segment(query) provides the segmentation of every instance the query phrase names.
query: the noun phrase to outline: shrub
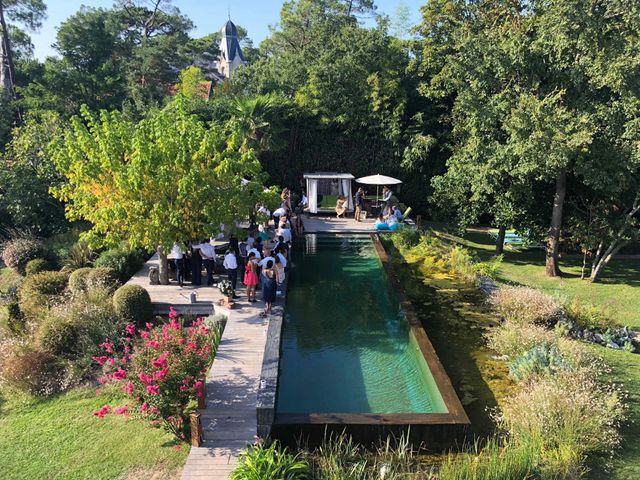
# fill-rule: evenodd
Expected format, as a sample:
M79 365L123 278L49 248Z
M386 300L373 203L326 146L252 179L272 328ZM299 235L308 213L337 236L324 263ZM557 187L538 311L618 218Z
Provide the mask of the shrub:
M26 264L25 269L25 273L27 276L31 275L45 271L50 270L50 263L46 260L41 258L38 258L31 260Z
M38 346L44 351L57 356L69 357L73 357L77 355L77 347L79 336L79 330L77 325L66 316L57 316L49 313L39 325L36 338Z
M268 444L261 442L248 448L241 455L237 466L230 476L231 480L262 480L267 479L290 480L304 480L310 478L311 471L309 463L298 454L294 455L289 453L286 448L281 448L278 441Z
M473 266L475 272L479 275L487 277L494 279L497 278L503 259L503 255L499 255L497 256L493 256L491 260L477 263Z
M119 278L118 273L115 269L109 268L92 268L86 275L85 279L86 283L86 287L88 290L97 289L115 290L119 284Z
M192 327L186 328L174 317L170 322L154 329L150 323L147 330L140 332L141 341L134 344L133 352L129 354L129 345L125 346L124 354L120 359L114 356L115 346L107 342L103 343L104 354L94 360L105 367L106 376L102 381L114 380L126 382L125 389L129 395L141 403L140 411L163 421L167 430L180 438L184 438L187 414L190 402L204 395L204 374L213 361L220 337L220 332L204 326L201 321L196 321ZM131 323L126 328L126 333L131 337L136 330Z
M396 234L394 239L394 243L398 246L402 248L411 248L419 244L421 239L420 233L417 229L409 228L401 228Z
M458 246L454 246L450 250L447 257L448 264L451 271L466 281L472 281L476 278L476 273L472 259L472 258L467 249Z
M113 304L117 315L126 321L137 323L139 325L143 325L153 320L153 309L150 297L148 293L143 287L136 285L124 285L117 290L113 298Z
M124 283L136 273L141 268L144 263L144 260L141 254L137 251L132 251L119 248L104 251L95 262L96 267L115 269L118 273L118 278L120 282Z
M0 344L0 384L12 388L35 395L47 395L61 390L63 383L60 378L62 367L55 356L27 343L17 341Z
M67 270L73 271L80 268L91 266L95 257L95 254L87 244L83 242L77 242L69 248L64 264Z
M527 287L503 287L496 290L489 298L489 302L504 319L513 322L525 324L543 324L552 325L564 317L563 311L559 303L552 297L538 290Z
M20 335L25 333L26 328L24 320L17 301L11 301L5 304L6 312L6 319L5 323L10 333L14 335Z
M68 283L69 289L74 295L79 294L87 290L87 278L89 274L93 269L89 267L84 267L75 270L70 274Z
M498 419L500 423L518 444L540 444L544 452L555 452L557 459L565 459L565 452L572 452L580 460L590 453L612 454L620 443L619 425L625 415L620 393L611 387L599 383L590 369L568 369L559 371L556 375L538 377L515 395L504 402L502 415Z
M26 278L21 287L18 294L20 306L20 310L27 319L35 319L44 311L48 310L55 302L60 300L59 296L63 293L67 285L68 277L65 272L42 272L30 276Z
M5 265L21 275L24 275L26 266L29 261L44 256L45 251L42 243L38 240L25 238L17 238L4 244L2 251L2 258Z
M556 340L554 333L538 325L528 325L507 321L499 326L490 330L486 335L489 347L498 353L512 358L522 354L538 345L545 344L553 344Z
M560 353L556 345L542 344L533 347L510 363L509 368L510 375L518 382L522 382L527 380L534 375L542 375L551 374L560 370L568 368L570 364Z
M603 313L601 309L592 305L583 303L579 299L574 297L571 302L565 304L566 313L568 318L573 321L576 325L582 329L601 331L605 331L608 329L617 327L615 320Z

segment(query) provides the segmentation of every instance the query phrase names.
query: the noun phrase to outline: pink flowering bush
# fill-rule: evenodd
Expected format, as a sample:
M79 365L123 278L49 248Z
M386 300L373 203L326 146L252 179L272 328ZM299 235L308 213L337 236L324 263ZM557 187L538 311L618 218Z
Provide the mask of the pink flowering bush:
M101 418L110 413L123 414L139 413L152 419L155 425L162 422L168 430L180 438L184 438L187 414L192 404L198 397L204 396L204 380L207 370L213 361L221 334L220 329L212 329L204 325L201 319L196 320L190 327L184 327L175 310L171 309L169 322L157 327L150 323L146 323L146 328L137 330L133 324L128 324L125 328L124 348L121 354L117 355L113 344L106 342L100 345L104 353L93 359L104 368L105 376L99 379L100 383L121 382L125 392L137 407L127 405L112 409L108 404L93 414Z

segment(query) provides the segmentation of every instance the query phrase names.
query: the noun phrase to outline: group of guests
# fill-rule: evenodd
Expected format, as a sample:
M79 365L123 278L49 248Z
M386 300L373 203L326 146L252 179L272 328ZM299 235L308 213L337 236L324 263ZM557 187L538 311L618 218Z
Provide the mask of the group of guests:
M395 231L399 228L399 224L403 219L403 215L400 209L396 206L390 206L387 215L381 213L378 217L373 227L377 230L386 230Z
M270 221L257 225L257 229L252 228L240 240L234 233L229 236L227 249L222 264L233 291L232 298L238 298L237 289L239 279L246 287L247 300L252 303L257 301L257 291L261 290L265 308L261 315L266 316L270 314L278 293L278 289L284 282L290 267L290 250L294 233L303 234L304 226L299 215L292 221L291 192L286 188L282 193L282 204L273 214L264 207L257 207L256 212L263 214L274 222L275 230L272 239ZM173 261L177 282L182 288L186 278L190 278L192 285L199 286L203 284L202 271L204 266L206 273L206 285L211 286L215 285L214 276L216 249L210 241L196 241L187 245L186 252L179 243L175 242L169 256Z
M397 209L398 201L393 192L388 186L384 186L382 192L382 197L380 201L380 215L385 221L392 215L397 215L393 212ZM366 197L366 193L363 187L359 187L356 192L354 198L354 204L355 208L354 219L359 222L361 221L362 212L365 210ZM348 204L347 197L339 196L337 200L335 211L336 211L337 218L344 218L346 214Z

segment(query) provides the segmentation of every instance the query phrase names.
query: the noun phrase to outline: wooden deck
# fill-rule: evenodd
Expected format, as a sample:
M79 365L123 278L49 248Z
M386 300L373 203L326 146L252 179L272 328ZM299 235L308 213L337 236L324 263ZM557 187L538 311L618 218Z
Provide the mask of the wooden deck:
M371 233L375 231L374 227L375 219L370 217L360 222L356 222L351 212L349 218L336 218L335 215L331 216L317 215L304 215L303 220L306 233Z
M189 312L200 315L223 313L228 317L216 357L207 375L206 389L207 395L206 409L201 411L204 434L204 443L202 447L192 447L182 474L183 480L226 480L236 464L239 455L247 445L253 443L257 434L257 398L269 319L259 317L265 305L260 301L253 303L246 302L244 285L237 290L240 296L233 310L226 310L216 305L223 296L216 287L191 287L188 283L181 289L174 281L169 285L149 285L148 275L150 267L159 265L155 254L128 283L142 286L149 292L156 314L167 314L171 305L180 313ZM193 305L189 300L189 293L195 290L199 300ZM282 306L274 306L274 315L282 315Z
M149 293L154 309L154 313L158 315L167 315L171 305L180 313L191 313L199 315L208 315L214 312L214 304L223 297L217 287L201 286L192 287L188 282L181 288L174 280L168 285L149 285L149 271L152 266L158 267L159 261L157 254L154 254L145 264L142 269L126 283L130 285L139 285L146 289ZM197 302L192 304L189 299L191 291L195 291L197 295Z
M226 327L214 362L208 375L207 386L207 408L201 412L205 440L202 447L192 447L182 474L182 480L210 479L215 480L226 480L237 463L239 455L247 445L254 442L257 431L257 417L256 413L257 399L268 320L259 316L261 303L251 304L240 301L240 309L230 311Z

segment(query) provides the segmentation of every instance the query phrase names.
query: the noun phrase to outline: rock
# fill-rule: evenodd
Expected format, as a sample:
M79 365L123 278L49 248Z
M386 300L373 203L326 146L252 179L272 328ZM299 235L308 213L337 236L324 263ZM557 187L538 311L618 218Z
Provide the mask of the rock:
M629 338L632 343L637 346L640 346L640 332L636 331L630 331L628 335Z
M593 343L599 343L594 334L593 333L586 330L582 332L582 336L586 342L587 341Z
M616 349L620 349L620 346L616 343L609 341L606 345L607 348Z
M149 272L149 279L150 285L158 285L160 284L159 273L159 268L155 266L151 266Z
M595 333L594 336L595 342L602 343L604 342L604 338L603 335L599 334L600 333Z

